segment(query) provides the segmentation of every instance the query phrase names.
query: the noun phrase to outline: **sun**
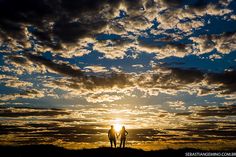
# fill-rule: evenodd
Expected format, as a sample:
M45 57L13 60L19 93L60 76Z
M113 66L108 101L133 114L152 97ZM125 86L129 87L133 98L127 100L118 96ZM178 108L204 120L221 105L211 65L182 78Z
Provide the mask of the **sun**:
M114 119L111 123L113 124L114 128L114 129L117 133L121 131L123 125L122 121L123 123L123 120L119 118Z
M122 128L121 124L117 123L114 125L114 128L116 132L120 132L121 128Z

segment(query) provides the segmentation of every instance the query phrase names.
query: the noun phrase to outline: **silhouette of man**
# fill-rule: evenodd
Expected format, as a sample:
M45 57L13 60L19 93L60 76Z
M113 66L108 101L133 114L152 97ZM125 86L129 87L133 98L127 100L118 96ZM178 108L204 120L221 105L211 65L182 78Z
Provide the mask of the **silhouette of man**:
M128 133L125 128L125 126L123 126L118 136L122 136L120 138L120 149L123 145L123 148L125 148L126 137L128 134Z
M112 124L111 126L111 130L110 128L108 132L108 137L110 141L111 147L112 149L113 146L113 142L116 149L116 133L114 128Z

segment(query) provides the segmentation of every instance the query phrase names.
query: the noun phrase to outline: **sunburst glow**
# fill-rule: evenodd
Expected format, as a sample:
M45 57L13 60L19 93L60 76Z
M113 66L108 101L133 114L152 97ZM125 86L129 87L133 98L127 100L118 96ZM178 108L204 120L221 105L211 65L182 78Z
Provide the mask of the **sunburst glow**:
M122 123L121 119L115 119L114 122L114 128L116 132L119 132L120 131L122 127Z
M121 130L122 126L122 125L118 123L114 125L114 128L116 132L119 132Z

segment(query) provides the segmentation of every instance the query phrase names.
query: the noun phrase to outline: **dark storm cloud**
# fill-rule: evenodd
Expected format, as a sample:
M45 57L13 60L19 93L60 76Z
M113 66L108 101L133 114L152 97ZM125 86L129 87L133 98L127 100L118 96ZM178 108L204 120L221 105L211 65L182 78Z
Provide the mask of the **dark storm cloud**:
M188 116L192 114L192 112L179 112L181 113L176 113L175 116Z
M223 73L208 73L195 69L187 69L173 68L169 68L170 72L166 74L155 74L152 76L152 80L148 82L145 82L144 87L146 83L147 86L153 86L158 83L159 83L160 88L165 88L169 89L173 88L176 89L180 89L185 86L190 84L203 82L204 80L207 84L207 86L201 86L200 89L202 90L207 87L208 91L204 91L209 93L213 90L214 92L215 90L219 92L222 94L230 94L235 92L236 91L235 87L236 81L236 72L234 71L227 71ZM211 89L212 84L213 85L219 86L215 89Z
M215 90L222 91L226 94L233 93L236 91L235 84L236 86L236 71L227 71L223 73L204 73L200 71L196 70L188 70L174 69L174 71L173 72L176 77L174 77L178 80L183 81L183 83L187 83L200 82L201 80L205 80L209 86L213 85L214 84L218 84L219 86L219 88Z
M222 84L222 86L220 86L219 90L226 90L223 93L227 94L232 93L236 91L236 71L228 71L230 72L225 72L222 74L214 73L216 74L212 73L207 76L207 80L209 84Z
M124 0L124 4L126 5L128 10L130 9L133 10L131 9L135 10L140 9L143 7L143 3L142 0Z
M28 63L27 59L21 56L13 55L15 56L10 56L9 59L17 64L23 65L27 65Z
M214 107L210 107L203 110L199 110L201 111L197 112L197 116L198 115L202 117L215 116L221 117L232 116L236 116L236 105L232 105L230 106Z
M121 21L116 22L114 14L117 13L120 5L125 7L129 16L126 20L129 21L131 27L141 24L145 24L150 22L155 19L147 20L151 14L159 14L157 8L162 8L162 5L167 6L166 10L172 9L172 6L182 8L186 5L186 2L182 0L166 0L153 2L153 0L96 0L51 0L53 1L45 0L40 0L35 2L34 0L24 0L20 1L14 0L0 0L0 37L3 41L11 46L23 49L31 47L33 45L41 50L62 50L65 54L68 47L76 47L79 43L79 39L86 37L95 37L101 30L107 26L118 27L118 25L125 27L129 23ZM209 3L208 1L196 1L187 5L191 8L189 9L184 9L187 13L192 10L197 10L190 14L195 14L195 12L205 12ZM188 52L183 50L183 45L169 45L175 49L181 52L182 55ZM147 15L141 15L141 10L149 9L152 8L157 12L147 12ZM218 1L214 1L213 5L220 4ZM173 12L173 16L177 14Z
M12 125L6 125L0 124L0 134L8 134L12 132L13 133L21 132L25 132L25 129L18 126Z
M199 109L195 110L193 110L186 112L175 113L175 116L181 116L185 117L190 120L192 120L197 123L207 123L211 124L215 123L226 124L236 124L236 122L232 121L203 121L203 118L210 117L210 116L214 117L218 117L225 118L231 116L236 116L236 105L231 105L227 106L223 106L203 107L199 107Z
M182 7L186 5L191 9L194 9L200 11L204 11L202 10L207 9L207 5L212 4L216 4L219 8L222 4L226 4L226 5L230 3L229 1L225 0L216 0L212 1L206 0L199 0L186 2L185 0L162 0L167 6L172 7Z
M36 2L31 0L27 0L19 1L14 0L6 1L8 0L4 0L0 1L0 35L3 39L4 41L8 42L12 39L17 41L18 43L23 44L28 41L25 31L24 25L34 25L37 27L43 27L43 18L45 18L49 15L52 14L53 9L48 5L47 5L42 1L38 1Z
M170 79L173 78L178 81L179 81L184 84L187 83L187 84L197 82L199 82L204 79L204 73L198 70L194 69L184 69L172 68L171 71Z
M184 125L186 126L175 128L167 128L166 130L178 132L176 133L181 132L185 134L190 140L192 136L194 136L198 135L198 137L203 138L206 140L228 139L236 139L236 133L235 135L236 128L236 124L234 120L230 121L230 116L235 116L236 114L236 106L234 105L229 105L231 106L227 106L203 107L199 109L195 110L191 112L177 113L176 116L184 116L189 120L191 120L191 123ZM216 120L208 118L206 118L210 116L215 117L219 117ZM183 140L182 137L181 140Z
M13 125L0 125L0 133L3 134L14 134L18 137L14 140L18 140L20 144L27 144L29 141L32 145L32 142L34 142L38 144L40 143L38 142L48 142L49 138L51 142L55 141L60 139L61 140L69 142L96 142L101 140L101 139L105 140L105 136L101 137L100 133L104 133L108 130L100 129L83 128L83 126L70 126L66 127L51 123L53 124L46 124L48 125L43 124L39 124L35 125L36 124L26 125L17 126ZM24 138L25 140L20 141L17 138ZM36 139L35 140L31 141L32 138Z
M40 46L46 48L50 48L54 50L62 50L65 48L63 44L76 44L80 38L89 37L93 37L103 28L109 24L110 20L114 18L114 14L122 2L129 10L138 10L143 6L143 2L138 0L134 1L124 0L76 0L55 0L51 1L45 0L36 1L32 0L24 0L20 1L14 0L2 0L0 3L0 37L5 43L15 42L19 44L12 44L19 48L21 44L23 49L29 47L33 41Z
M169 135L164 132L159 130L151 129L130 129L129 132L129 140L138 141L154 141L157 139L153 138L158 135L160 137L166 137ZM170 134L169 136L171 136Z
M219 52L223 54L227 54L235 50L235 46L236 32L234 31L232 32L225 32L221 34L216 34L202 35L198 37L191 37L191 38L197 45L196 47L200 54L206 53L210 52L215 49Z
M174 7L181 5L183 2L183 0L163 0L164 3L169 6L176 6Z
M44 96L44 92L36 89L29 89L25 90L24 88L24 90L18 93L8 94L6 94L0 95L1 101L5 101L14 100L18 98L25 99L29 99L40 98ZM10 85L13 87L17 85L12 86L14 85ZM19 84L18 85L19 87Z
M204 140L215 139L236 139L236 133L235 135L236 127L235 123L221 122L213 121L209 121L204 123L204 121L199 121L201 122L193 122L189 125L183 126L185 127L174 128L170 128L166 129L166 130L178 132L182 132L186 135L190 137L198 135L199 137L204 138L206 139Z
M129 75L124 74L120 73L111 73L110 75L102 76L96 76L88 75L84 72L77 68L70 65L71 64L63 63L57 63L51 60L50 60L38 55L34 55L27 52L26 57L29 61L30 61L39 65L41 65L45 66L49 69L52 70L57 73L60 74L67 76L73 77L75 79L69 79L69 82L72 82L67 86L72 88L76 88L79 86L75 84L78 83L83 83L85 87L85 88L90 89L97 88L95 87L107 88L111 88L115 86L122 87L124 87L128 85L131 86L132 82L128 79L130 79ZM56 84L62 84L65 82L55 81ZM13 61L16 61L15 57L13 57ZM23 65L25 63L23 62L22 62ZM17 62L21 64L21 62Z
M183 57L190 54L192 52L192 48L190 44L176 43L171 42L167 41L161 42L156 42L150 43L140 40L139 41L139 48L142 52L143 51L151 53L155 53L157 54L157 58L163 58L173 56L179 57Z
M154 20L153 15L163 14L158 11L158 9L167 7L166 10L173 10L172 6L183 9L186 2L182 0L166 0L162 1L144 0L92 0L69 0L55 0L51 1L47 0L43 0L35 2L34 0L24 0L20 1L14 0L2 0L0 3L0 41L9 45L14 51L33 47L38 50L43 51L60 51L64 53L82 48L80 39L87 37L91 37L95 40L96 35L103 32L105 28L114 33L118 27L122 27L122 30L126 32L133 28L134 32L137 29L145 30L146 24ZM155 48L157 52L162 54L162 57L177 56L182 57L190 53L190 45L165 43L165 46L157 47ZM184 9L183 14L187 13L194 15L198 13L205 15L206 10L210 10L207 7L209 3L208 1L199 1L188 4L191 9ZM124 7L128 16L122 20L115 19L119 12L120 6ZM203 25L196 22L185 25L181 25L181 29L197 28ZM172 20L162 20L169 18L167 17L162 18L157 18L159 23L166 27L175 21ZM180 13L173 12L172 16L176 16ZM125 53L121 54L115 57L123 57ZM217 0L213 6L220 3ZM110 46L102 44L105 48ZM166 56L161 52L167 52ZM109 54L110 58L115 55ZM109 52L109 48L104 50ZM173 19L178 19L182 16L178 17ZM151 10L155 12L148 12ZM209 12L216 12L214 10ZM128 47L123 50L126 51ZM196 10L193 12L190 10ZM219 14L221 12L213 14ZM145 47L150 48L150 46Z
M0 117L20 117L37 116L53 116L62 115L66 115L71 114L63 110L57 109L46 109L40 108L42 109L38 108L6 108L2 107L0 112Z
M114 10L118 5L121 1L106 0L102 0L98 1L94 0L73 0L69 1L65 0L56 0L50 1L46 0L42 1L26 0L19 1L15 0L2 0L0 3L0 37L6 42L13 40L21 44L25 42L29 42L29 37L25 30L27 30L35 37L39 40L39 44L43 46L47 46L51 48L57 49L61 48L61 43L72 43L76 42L79 38L92 35L97 31L106 25L108 18L103 17L104 13L104 7L109 8L105 14L113 14Z
M33 55L29 53L25 55L27 56L26 57L31 61L34 63L38 64L39 65L43 65L52 70L60 74L61 74L73 77L79 77L84 74L81 71L81 70L73 68L73 67L65 63L56 63L52 61L41 56Z

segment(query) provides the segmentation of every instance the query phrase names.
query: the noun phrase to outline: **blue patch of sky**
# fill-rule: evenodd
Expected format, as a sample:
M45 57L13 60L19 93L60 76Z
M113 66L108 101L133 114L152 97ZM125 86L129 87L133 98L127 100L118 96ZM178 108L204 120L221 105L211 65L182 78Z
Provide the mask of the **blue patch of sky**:
M182 5L187 5L197 7L201 7L206 5L210 3L214 3L212 4L217 3L220 1L218 0L181 0L182 4L181 2Z
M5 86L4 83L0 83L0 89L1 87L0 94L4 94L2 95L6 94L10 94L22 92L22 90L17 88L9 87Z
M116 18L115 16L115 19L121 19L127 16L127 13L123 10L119 10L119 14Z
M43 53L42 56L44 58L48 60L51 60L53 57L51 52L49 51L47 51Z
M3 61L4 54L2 53L0 53L0 66L3 66L4 64L4 59Z
M140 53L137 58L127 57L122 58L124 59L110 59L104 58L104 56L100 53L97 51L93 51L87 55L82 56L77 58L78 61L86 63L87 64L81 65L81 64L77 66L83 67L82 68L89 65L100 65L108 68L113 67L122 67L122 71L123 70L126 72L136 72L134 71L141 72L147 70L149 65L150 60L152 60L154 56L154 54ZM131 66L135 64L141 64L145 66L147 66L142 69L136 69ZM131 50L127 52L127 56L132 56L133 50L132 52ZM102 59L99 59L99 57L101 58L102 56Z
M121 36L116 34L100 34L96 36L96 40L99 40L97 41L102 40L114 40L121 39Z
M232 1L229 6L229 9L233 10L233 13L236 13L236 8L235 10L236 6L236 1L234 0L232 0Z
M224 17L215 16L211 16L207 15L203 18L205 22L205 25L199 29L195 30L193 30L193 34L191 34L191 37L197 37L203 35L209 35L214 34L219 35L226 32L235 32L236 30L236 20L226 20L222 18Z
M159 60L160 61L164 62L168 67L188 68L194 68L207 72L215 72L220 73L225 71L225 69L236 69L236 61L235 63L236 55L236 51L232 52L229 54L223 55L221 59L215 59L213 60L209 59L209 56L216 53L216 50L213 51L213 52L206 54L200 56L200 57L193 55L189 55L182 58L174 57L170 57Z

